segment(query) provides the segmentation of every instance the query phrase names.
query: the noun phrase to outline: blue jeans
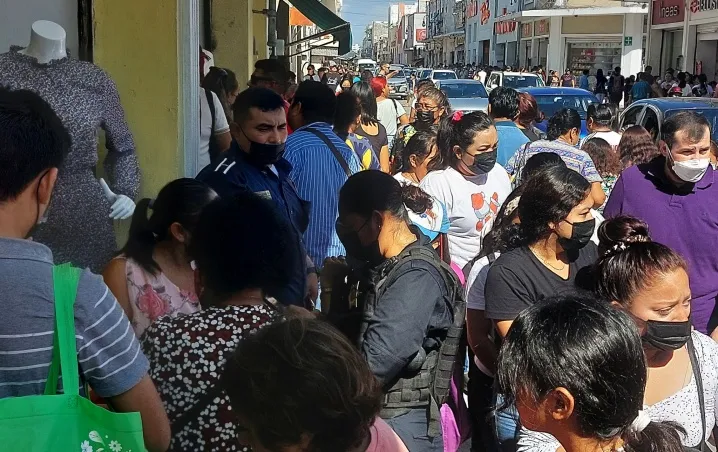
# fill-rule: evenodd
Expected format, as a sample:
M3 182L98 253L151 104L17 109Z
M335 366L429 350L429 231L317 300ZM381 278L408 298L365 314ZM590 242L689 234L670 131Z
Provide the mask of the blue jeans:
M520 429L518 421L518 413L514 405L503 410L497 410L494 415L495 431L499 445L499 449L504 452L516 451L518 436ZM500 395L494 395L495 407L500 407L503 401Z

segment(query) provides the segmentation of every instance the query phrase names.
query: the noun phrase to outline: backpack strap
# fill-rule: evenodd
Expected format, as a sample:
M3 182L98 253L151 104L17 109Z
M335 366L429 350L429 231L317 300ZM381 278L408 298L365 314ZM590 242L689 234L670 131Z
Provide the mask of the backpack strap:
M57 391L59 376L62 375L63 391L65 395L79 395L79 377L76 340L75 336L74 307L81 270L73 267L69 263L53 267L54 302L55 314L55 325L53 347L53 356L44 393L46 395L55 395Z
M302 129L316 136L322 140L329 148L333 155L344 171L348 178L353 174L346 160L339 151L335 144L323 133L316 129L310 127L308 128Z

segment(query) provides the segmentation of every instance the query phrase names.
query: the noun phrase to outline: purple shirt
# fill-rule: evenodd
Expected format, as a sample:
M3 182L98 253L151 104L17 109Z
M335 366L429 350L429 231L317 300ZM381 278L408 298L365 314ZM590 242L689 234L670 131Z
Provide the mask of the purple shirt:
M617 181L605 207L604 214L606 218L624 214L638 217L648 224L653 240L669 247L683 256L687 263L692 296L692 322L699 331L707 333L716 327L716 318L708 324L715 307L718 293L718 210L715 203L718 198L718 180L714 180L717 173L710 165L704 177L689 191L677 188L667 180L664 172L665 158L659 157L650 162L626 169Z

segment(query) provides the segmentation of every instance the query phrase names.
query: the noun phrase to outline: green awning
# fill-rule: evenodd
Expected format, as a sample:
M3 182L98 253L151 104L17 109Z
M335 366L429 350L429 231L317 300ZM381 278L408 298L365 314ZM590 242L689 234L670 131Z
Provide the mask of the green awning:
M289 0L294 7L295 7L305 16L324 32L323 34L331 34L335 42L339 43L338 55L342 55L348 53L351 49L352 44L350 24L335 14L318 0Z

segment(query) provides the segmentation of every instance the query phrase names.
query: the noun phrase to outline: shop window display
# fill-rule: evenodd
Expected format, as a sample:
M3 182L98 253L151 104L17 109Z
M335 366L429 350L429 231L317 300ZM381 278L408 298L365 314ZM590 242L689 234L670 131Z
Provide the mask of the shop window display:
M603 69L605 75L610 72L613 68L621 65L621 56L622 48L620 40L615 42L567 42L567 46L568 66L576 77L581 75L583 70L588 69L593 76L598 69Z

